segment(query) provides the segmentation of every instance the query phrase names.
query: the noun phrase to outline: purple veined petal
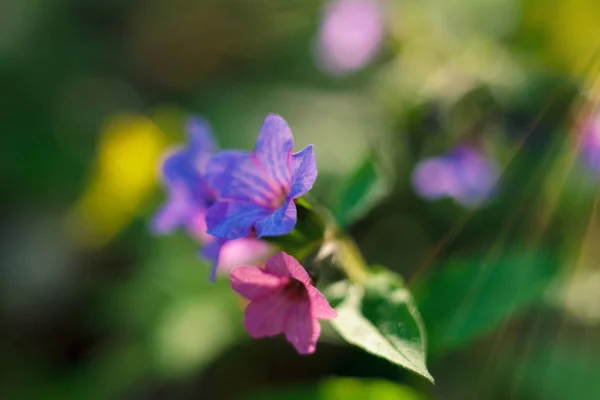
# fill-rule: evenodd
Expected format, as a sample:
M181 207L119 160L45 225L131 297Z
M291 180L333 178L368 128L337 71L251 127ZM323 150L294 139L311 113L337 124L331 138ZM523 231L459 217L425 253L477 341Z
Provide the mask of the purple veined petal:
M255 266L238 266L231 271L230 278L230 282L232 289L246 299L251 301L255 301L275 294L275 292L284 286L287 280L284 278L273 275L266 272L260 268Z
M150 229L154 234L167 234L178 228L187 224L195 209L194 203L190 200L186 187L182 184L173 184L168 187L168 199L155 215L152 221Z
M291 181L292 169L291 154L294 143L292 133L287 123L282 117L273 114L267 116L264 120L260 130L254 152L258 160L264 169L265 174L285 193L289 192Z
M204 244L200 252L201 257L211 262L211 271L209 279L213 283L216 279L216 275L219 264L220 259L220 255L222 246L226 243L225 239L214 238L208 242Z
M371 0L336 0L329 3L326 7L317 42L316 53L320 65L326 70L333 74L343 74L355 71L365 66L377 55L382 45L384 33L384 22L382 12L377 1Z
M311 279L304 267L293 257L283 252L279 252L270 258L266 263L265 270L269 273L282 277L291 277L301 282L306 285L310 285Z
M195 166L200 172L203 172L210 157L217 149L217 147L212 134L212 130L209 123L205 119L195 116L188 119L186 126L186 130L189 138L189 144L187 148Z
M329 304L329 303L323 294L317 289L311 285L306 286L311 304L311 310L313 318L326 320L336 318L338 314Z
M453 164L442 157L435 157L421 160L412 172L412 184L414 189L418 195L426 199L431 200L438 199L449 195L457 190L458 184Z
M253 228L254 222L271 214L272 210L260 206L254 203L248 202L219 202L208 209L206 219L208 229L208 233L219 238L230 240L248 236Z
M310 354L315 351L317 341L320 335L321 330L319 322L312 317L310 307L310 302L306 301L296 303L294 308L288 312L287 320L285 324L284 331L286 338L295 348L299 354Z
M209 186L217 192L221 198L239 201L251 202L263 205L266 207L272 207L279 199L284 197L278 187L273 186L273 180L267 175L260 162L254 154L245 152L235 151L224 151L212 157L208 164L205 177Z
M269 236L277 236L284 235L292 231L297 221L297 212L295 204L292 199L288 199L282 206L269 215L257 220L254 224L254 226L258 238Z
M246 307L244 317L244 324L249 334L254 338L259 338L277 335L283 332L288 315L295 307L296 303L287 298L281 289L272 295L252 302Z
M317 170L316 161L313 149L313 145L310 145L299 152L292 155L292 184L290 192L288 196L290 198L297 198L307 193L312 187L317 177L318 172Z

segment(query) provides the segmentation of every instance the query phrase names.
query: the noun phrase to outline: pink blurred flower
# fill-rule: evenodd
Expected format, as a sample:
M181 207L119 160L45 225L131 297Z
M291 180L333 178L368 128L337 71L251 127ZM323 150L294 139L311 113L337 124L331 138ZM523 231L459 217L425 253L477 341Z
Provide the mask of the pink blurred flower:
M580 154L583 162L588 169L596 172L600 171L600 112L597 112L590 117L588 119L580 133Z
M384 33L382 10L376 0L336 0L327 5L317 40L316 53L320 65L326 70L334 74L342 74L352 72L365 66L377 55L380 49Z
M337 317L337 313L329 304L326 299L311 283L311 279L306 271L297 260L283 252L279 252L268 260L264 271L256 266L241 266L234 269L230 275L231 288L250 302L245 311L244 325L252 338L259 338L273 336L283 333L300 354L309 354L314 352L320 332L319 319L331 319Z

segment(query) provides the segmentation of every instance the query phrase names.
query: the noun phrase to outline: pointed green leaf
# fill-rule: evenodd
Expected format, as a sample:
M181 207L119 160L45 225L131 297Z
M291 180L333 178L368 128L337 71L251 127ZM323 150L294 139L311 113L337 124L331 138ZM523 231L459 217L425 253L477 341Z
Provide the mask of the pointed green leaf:
M366 351L419 374L434 382L433 378L428 371L426 365L426 354L425 331L419 314L410 293L403 283L402 279L391 272L382 270L370 274L364 285L350 284L346 282L338 283L327 290L328 297L338 312L338 317L331 321L332 325L341 336L348 342L362 348Z

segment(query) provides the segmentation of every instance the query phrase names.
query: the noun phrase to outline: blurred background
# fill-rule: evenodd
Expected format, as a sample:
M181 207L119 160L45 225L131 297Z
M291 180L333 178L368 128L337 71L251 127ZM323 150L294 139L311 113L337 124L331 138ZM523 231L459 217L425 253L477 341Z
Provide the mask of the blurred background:
M600 124L599 93L600 4L594 0L139 0L2 0L0 7L0 172L3 189L0 230L0 355L1 394L6 399L490 399L600 399L600 223L598 196L600 177ZM149 220L165 198L157 169L164 150L186 138L182 127L192 113L208 119L222 148L251 149L265 114L282 114L293 130L297 149L313 142L320 174L311 196L331 208L347 227L370 263L384 265L402 274L415 295L428 332L428 363L436 385L343 343L326 324L316 355L300 358L283 338L251 341L242 328L242 306L223 275L212 285L208 283L208 265L197 257L197 243L183 232L163 237L149 235ZM362 178L365 196L345 190Z

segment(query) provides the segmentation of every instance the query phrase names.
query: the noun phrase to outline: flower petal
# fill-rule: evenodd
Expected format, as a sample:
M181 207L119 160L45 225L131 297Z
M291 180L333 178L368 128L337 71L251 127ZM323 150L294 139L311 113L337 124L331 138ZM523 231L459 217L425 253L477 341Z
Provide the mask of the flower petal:
M266 263L265 270L270 273L282 277L293 277L306 285L310 285L310 277L302 265L293 257L283 252L279 252L270 258Z
M215 143L209 123L205 119L198 117L191 117L186 124L186 129L189 139L189 144L188 148L190 152L194 157L196 165L201 171L211 155L216 151L217 147Z
M320 319L332 319L337 317L337 313L329 304L325 297L318 289L311 285L306 285L311 304L311 310L313 318Z
M251 302L246 308L244 316L244 324L249 334L254 338L258 338L277 335L283 333L286 320L288 319L288 314L295 308L295 303L291 302L281 291L277 291L270 296Z
M318 172L317 170L316 161L313 149L313 145L310 145L299 152L293 154L292 159L293 159L292 170L293 171L292 178L292 184L290 192L288 195L289 198L296 198L305 194L311 189L317 177Z
M223 272L229 272L235 267L247 264L264 265L265 262L273 252L273 247L264 241L252 238L240 238L233 240L227 241L223 247L222 246L219 262L219 269Z
M289 311L284 329L287 340L293 344L299 354L310 354L314 352L316 348L316 343L320 335L321 328L319 322L311 316L310 302L304 301L296 304L294 308Z
M154 216L150 229L155 234L166 234L171 232L178 227L186 225L189 219L193 213L195 208L193 203L189 198L186 188L183 184L174 184L169 186L169 198Z
M290 198L283 205L270 215L255 222L254 226L256 230L257 236L259 238L266 236L277 236L284 235L292 231L297 221L297 212L295 204Z
M164 180L169 184L179 183L183 182L189 188L193 187L202 179L199 171L194 164L193 155L189 152L187 148L180 148L175 150L169 155L165 159L162 166L162 172Z
M286 279L268 273L256 266L238 266L231 271L230 278L230 282L232 289L248 300L255 301L273 295L276 290L280 288L286 283Z
M217 269L219 265L220 255L222 246L227 242L227 240L218 238L212 238L214 239L204 245L200 252L201 257L208 260L212 262L210 277L210 281L213 282L216 280L216 275Z
M267 116L264 120L260 130L254 152L269 176L276 182L279 187L286 188L289 192L292 172L291 153L294 143L292 133L287 123L282 117L273 114Z
M271 206L278 197L282 197L280 189L265 170L255 154L237 151L224 151L212 157L207 166L206 178L209 186L218 192L221 198L240 201L252 202L266 206Z
M219 202L208 209L206 219L209 234L221 238L229 240L248 236L252 229L254 223L258 220L267 216L273 211L250 202Z

